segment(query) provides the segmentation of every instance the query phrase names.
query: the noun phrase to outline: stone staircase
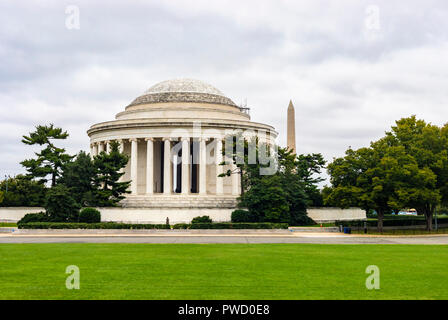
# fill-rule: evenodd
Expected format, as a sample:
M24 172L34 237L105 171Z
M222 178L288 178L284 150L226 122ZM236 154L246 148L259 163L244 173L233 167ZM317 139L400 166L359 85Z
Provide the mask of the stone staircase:
M227 196L207 195L187 195L177 194L169 195L157 194L152 196L140 195L129 195L123 200L121 202L122 207L127 208L235 208L237 203L236 196L232 196L226 195Z

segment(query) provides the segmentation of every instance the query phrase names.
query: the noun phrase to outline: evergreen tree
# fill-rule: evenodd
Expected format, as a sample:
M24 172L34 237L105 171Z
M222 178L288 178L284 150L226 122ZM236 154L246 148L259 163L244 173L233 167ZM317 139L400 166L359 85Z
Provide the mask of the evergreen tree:
M129 159L127 155L120 153L119 148L119 143L114 141L111 144L109 153L102 152L97 156L95 157L93 162L96 172L94 179L95 197L98 206L115 206L120 201L125 198L123 194L131 192L128 189L131 181L119 182L124 173L120 170L125 167Z
M47 192L45 206L46 212L49 217L51 221L60 222L77 222L79 213L80 206L72 196L71 191L65 186L61 184L53 187Z
M53 142L53 140L59 140L68 138L68 133L60 128L55 128L53 124L48 125L50 126L43 126L41 125L37 126L35 131L30 133L29 136L23 136L22 142L28 145L37 145L44 146L46 147L39 152L35 153L37 157L36 159L28 159L21 162L28 172L28 175L32 178L40 178L40 181L44 183L48 181L48 176L50 176L51 186L55 186L58 178L60 177L62 167L73 158L73 157L65 153L65 149L56 147Z
M94 184L96 173L96 169L90 156L83 151L82 151L76 156L75 160L70 162L65 165L59 182L65 185L71 192L75 200L83 207L97 205L97 202L95 198L95 188Z
M320 178L313 176L319 173L324 164L323 157L319 154L298 156L284 148L279 148L276 154L269 151L264 156L260 154L261 150L269 150L265 145L259 144L257 138L251 141L251 145L256 145L256 163L249 163L249 142L237 136L234 140L226 139L226 143L233 142L233 152L231 161L236 165L237 170L229 170L219 176L228 176L239 173L242 177L242 193L239 199L238 207L249 209L250 214L256 221L287 222L291 225L313 224L312 220L307 216L306 207L311 202L306 190L317 190L316 185ZM276 169L270 174L261 174L261 169L269 167L273 162ZM239 155L236 150L245 150ZM264 161L259 160L264 157Z

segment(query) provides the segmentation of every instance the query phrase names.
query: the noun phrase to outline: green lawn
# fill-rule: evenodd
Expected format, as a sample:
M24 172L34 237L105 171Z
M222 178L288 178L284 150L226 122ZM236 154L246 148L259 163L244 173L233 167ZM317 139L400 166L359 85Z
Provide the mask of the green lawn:
M233 245L147 244L0 244L0 299L448 299L448 248L444 246L402 245L332 245L286 244ZM368 265L378 265L381 273L381 290L367 290L365 286L365 270ZM66 290L65 285L65 268L69 265L78 265L81 276L81 290Z

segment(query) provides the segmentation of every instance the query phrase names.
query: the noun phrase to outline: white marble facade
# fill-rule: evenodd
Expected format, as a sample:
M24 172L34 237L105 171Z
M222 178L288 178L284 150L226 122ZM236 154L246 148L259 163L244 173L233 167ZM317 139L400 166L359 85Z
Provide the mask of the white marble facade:
M118 141L123 152L129 155L130 159L124 170L123 180L131 182L130 193L122 204L126 207L155 208L200 208L233 209L240 192L239 175L234 174L229 177L217 177L221 173L233 168L232 164L220 165L223 160L222 151L225 137L240 132L247 137L257 135L272 145L277 135L273 127L259 123L251 122L247 109L238 107L232 100L226 97L217 89L201 81L188 79L164 81L152 87L126 107L124 111L117 114L115 120L96 124L88 130L91 146L91 156L110 151L110 141Z

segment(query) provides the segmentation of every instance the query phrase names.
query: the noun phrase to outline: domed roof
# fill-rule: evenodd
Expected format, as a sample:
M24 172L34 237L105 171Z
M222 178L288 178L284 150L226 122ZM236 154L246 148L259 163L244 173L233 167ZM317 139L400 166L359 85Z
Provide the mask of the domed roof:
M219 95L224 96L222 92L216 88L209 84L199 80L191 79L175 79L171 80L167 80L156 84L147 90L145 94L157 93L176 92L188 92L203 93Z
M151 87L140 96L135 99L129 106L154 103L175 102L192 102L203 103L220 104L233 106L237 105L230 99L225 96L221 91L209 84L196 79L174 79L160 82Z

